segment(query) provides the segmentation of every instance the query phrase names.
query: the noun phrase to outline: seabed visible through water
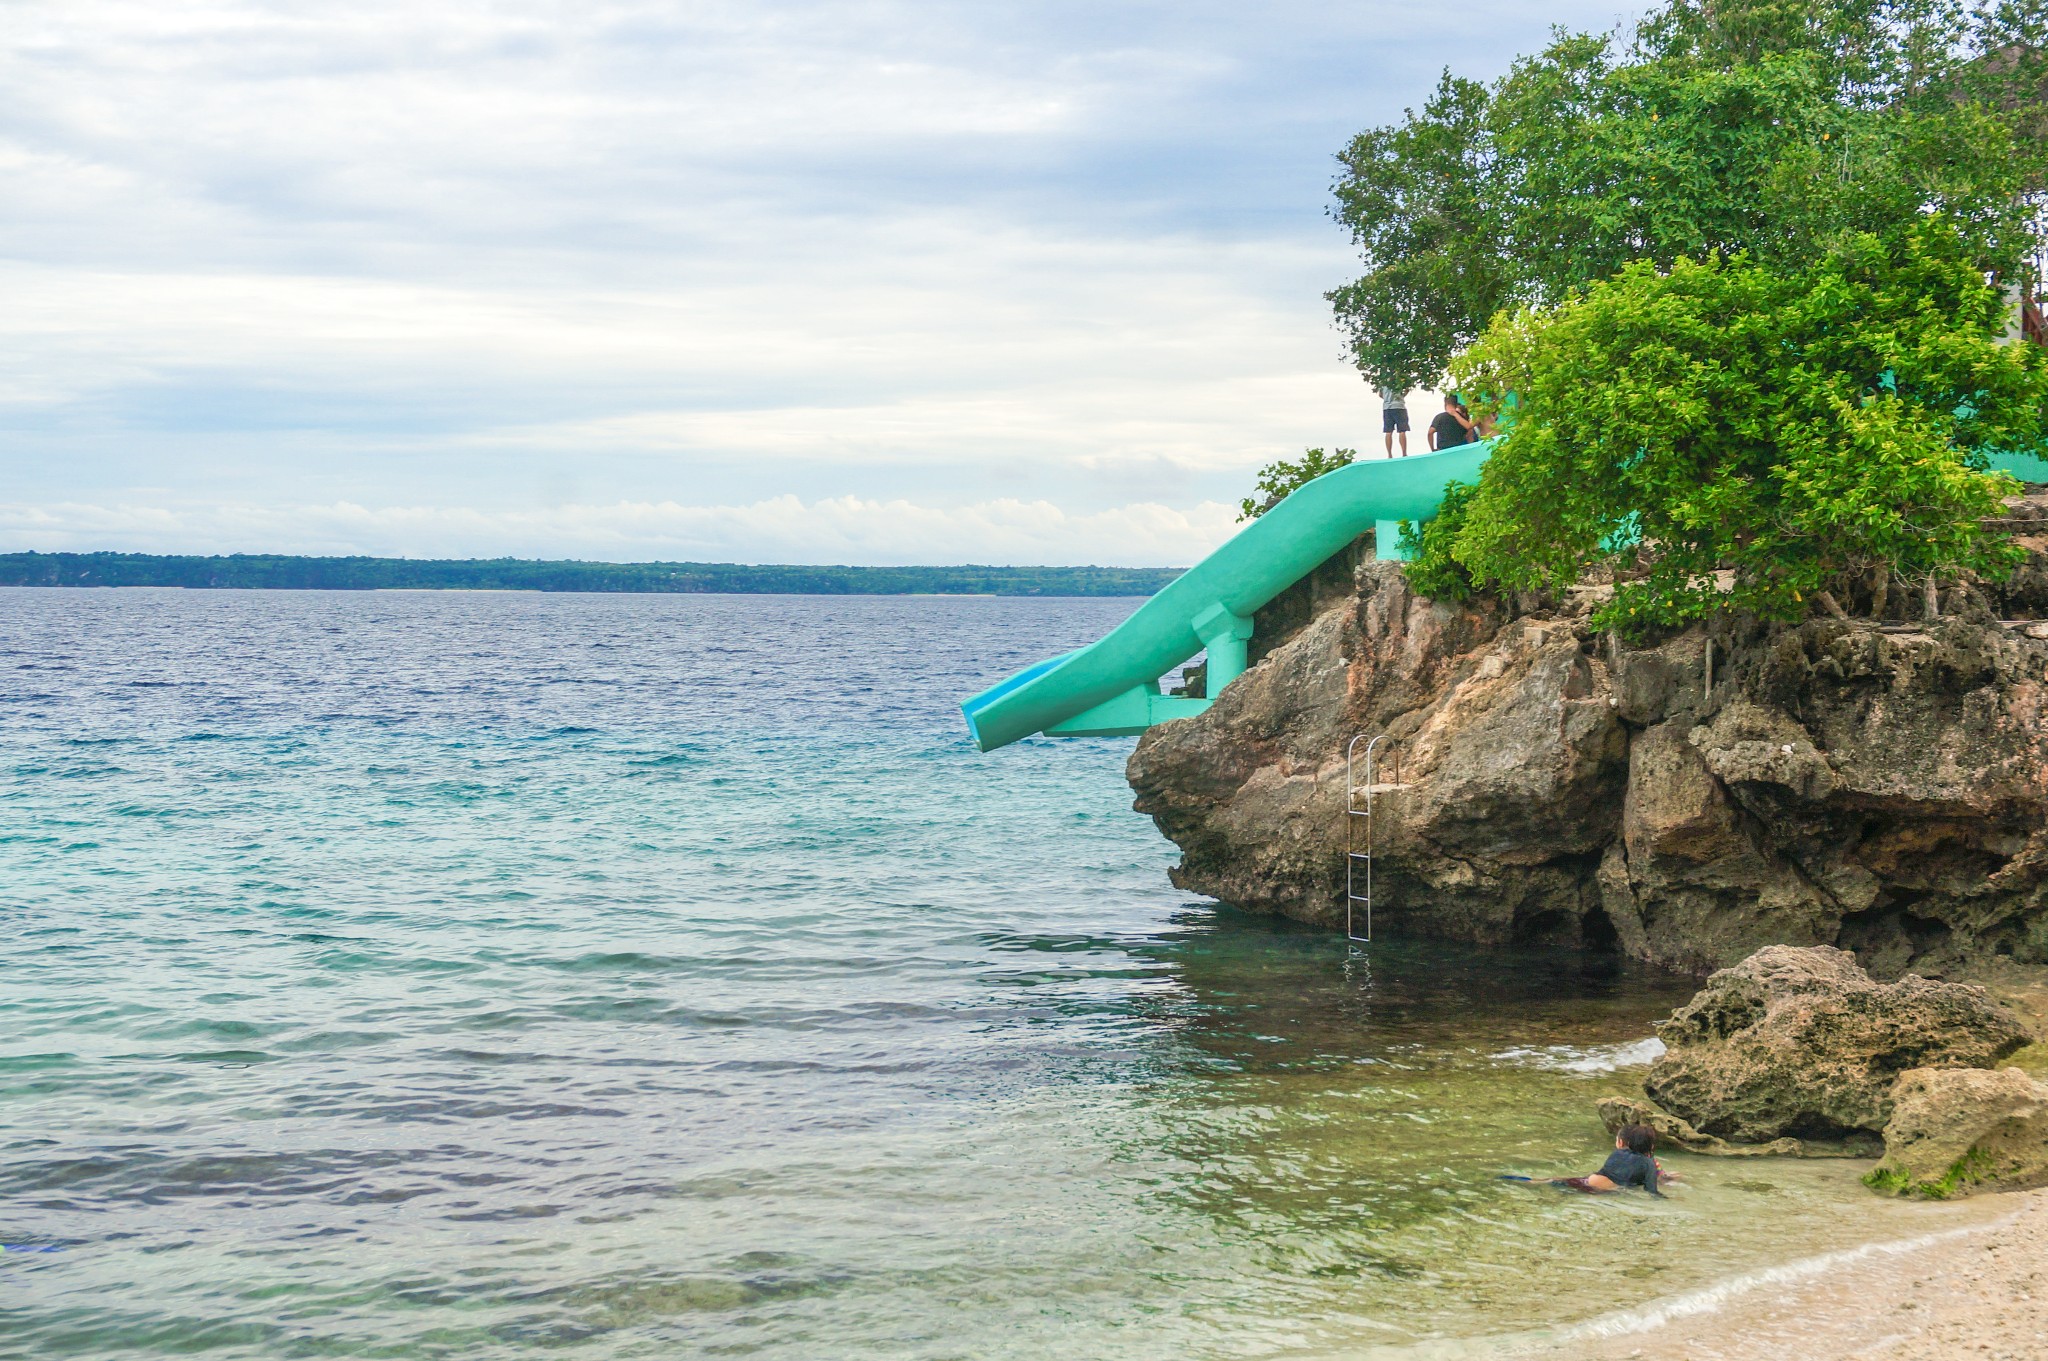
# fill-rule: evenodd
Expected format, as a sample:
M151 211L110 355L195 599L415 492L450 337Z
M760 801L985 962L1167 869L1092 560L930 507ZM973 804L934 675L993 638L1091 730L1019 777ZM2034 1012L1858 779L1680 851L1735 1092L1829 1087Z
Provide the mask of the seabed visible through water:
M986 757L971 752L951 702L1023 663L1106 632L1131 601L0 590L0 924L8 966L0 1010L0 1242L62 1249L0 1256L0 1347L39 1357L1150 1358L1470 1354L1818 1253L1923 1232L1951 1211L1877 1200L1855 1183L1858 1163L1670 1159L1687 1181L1671 1199L1577 1197L1497 1181L1499 1172L1583 1173L1605 1154L1592 1098L1637 1083L1651 1026L1695 985L1613 960L1384 940L1359 954L1331 935L1187 900L1165 883L1174 852L1128 805L1122 741L1032 742Z

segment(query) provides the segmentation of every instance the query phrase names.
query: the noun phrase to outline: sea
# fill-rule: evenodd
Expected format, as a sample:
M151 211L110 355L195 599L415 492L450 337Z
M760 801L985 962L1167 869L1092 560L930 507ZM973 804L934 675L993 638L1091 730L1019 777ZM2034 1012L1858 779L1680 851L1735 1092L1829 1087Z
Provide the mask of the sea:
M1343 936L1246 914L1170 886L1176 851L1129 802L1126 739L1032 740L986 755L969 743L957 702L1017 668L1101 636L1135 600L0 589L0 1358L1055 1358L1464 1357L1629 1327L1661 1301L1812 1254L1926 1227L1921 1209L1875 1201L1845 1163L1675 1158L1672 1196L1580 1197L1499 1178L1588 1172L1609 1147L1592 1101L1639 1085L1658 1021L1697 983L1606 957Z

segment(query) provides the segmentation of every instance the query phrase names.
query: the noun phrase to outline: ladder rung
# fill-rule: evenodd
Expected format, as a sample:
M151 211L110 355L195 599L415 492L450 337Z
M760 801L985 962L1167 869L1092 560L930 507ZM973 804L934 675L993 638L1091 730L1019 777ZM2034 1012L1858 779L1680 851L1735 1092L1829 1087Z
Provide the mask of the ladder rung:
M1349 858L1363 860L1370 860L1374 853L1367 851L1351 851L1347 850L1346 854Z
M1347 894L1349 901L1371 903L1371 895Z

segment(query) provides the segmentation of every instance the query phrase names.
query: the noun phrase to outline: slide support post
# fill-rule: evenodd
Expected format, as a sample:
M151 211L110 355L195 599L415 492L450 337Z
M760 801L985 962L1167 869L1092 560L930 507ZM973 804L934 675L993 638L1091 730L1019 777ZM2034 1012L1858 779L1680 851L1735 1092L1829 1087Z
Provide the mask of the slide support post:
M1192 629L1207 650L1205 693L1212 700L1233 680L1247 669L1248 643L1253 633L1254 621L1231 611L1219 602L1200 612L1192 622Z

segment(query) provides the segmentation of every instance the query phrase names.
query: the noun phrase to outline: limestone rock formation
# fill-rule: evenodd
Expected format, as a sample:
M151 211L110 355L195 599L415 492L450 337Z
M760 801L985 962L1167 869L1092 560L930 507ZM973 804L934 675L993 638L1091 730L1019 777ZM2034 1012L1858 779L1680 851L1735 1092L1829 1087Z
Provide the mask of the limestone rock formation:
M1775 946L1711 976L1699 993L1657 1029L1667 1051L1652 1066L1644 1087L1651 1100L1705 1134L1748 1144L1781 1138L1830 1139L1883 1130L1893 1114L1892 1084L1908 1069L1986 1068L2027 1044L2031 1036L2019 1018L1973 985L1933 982L1913 974L1891 984L1875 982L1847 952L1832 948Z
M2048 1088L2014 1067L1996 1070L1923 1068L1901 1074L1892 1093L1893 1111L1884 1129L1885 1158L1865 1179L1874 1189L1929 1198L1948 1198L1988 1190L2015 1190L2048 1184Z
M1802 1141L1787 1137L1760 1144L1737 1144L1699 1131L1690 1124L1644 1099L1609 1095L1596 1101L1596 1108L1610 1136L1629 1124L1646 1124L1657 1133L1659 1148L1676 1147L1689 1152L1711 1156L1741 1157L1760 1156L1801 1156L1807 1151Z
M1128 763L1137 803L1184 852L1174 882L1245 909L1329 924L1341 921L1347 745L1356 734L1388 734L1397 744L1375 803L1377 924L1483 943L1538 941L1606 946L1671 966L1706 972L1774 943L1842 945L1886 976L1992 954L2048 963L2048 622L2024 622L2048 611L2048 533L2029 539L2030 564L2000 592L1950 591L1938 619L1921 620L1919 592L1881 591L1849 604L1876 617L1779 625L1730 616L1633 650L1586 626L1597 586L1559 602L1478 599L1465 605L1416 598L1397 564L1363 560L1358 548L1261 613L1251 666L1203 715L1148 731Z

